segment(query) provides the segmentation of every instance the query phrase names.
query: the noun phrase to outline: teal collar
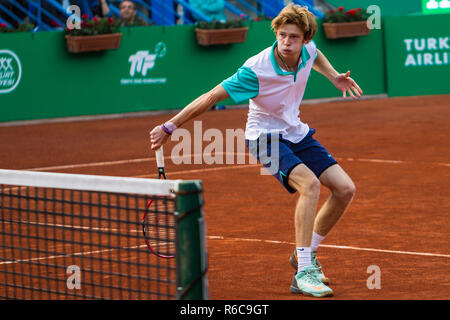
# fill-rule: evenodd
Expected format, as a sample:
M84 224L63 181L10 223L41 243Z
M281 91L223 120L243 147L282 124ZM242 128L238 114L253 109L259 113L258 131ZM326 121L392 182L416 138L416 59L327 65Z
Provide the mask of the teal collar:
M301 62L300 62L297 70L295 73L291 71L283 71L277 62L274 54L274 50L277 45L277 41L276 40L272 46L272 48L270 58L274 69L277 74L280 75L294 75L294 81L296 80L296 76L299 71L306 66L307 63L310 58L310 55L305 46L302 47Z

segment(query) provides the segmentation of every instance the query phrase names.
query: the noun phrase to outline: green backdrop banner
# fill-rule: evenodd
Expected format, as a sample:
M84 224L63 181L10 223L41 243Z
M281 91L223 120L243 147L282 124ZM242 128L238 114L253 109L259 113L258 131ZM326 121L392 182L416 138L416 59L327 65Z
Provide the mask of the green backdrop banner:
M389 96L401 96L443 94L450 94L450 14L442 15L413 16L405 17L385 17L386 38L387 86Z
M63 32L20 33L0 34L0 121L6 121L142 111L181 108L200 95L233 74L248 58L274 43L275 38L268 21L250 22L247 39L244 43L207 47L200 46L196 43L194 26L148 27L123 28L120 49L101 52L73 54L67 52ZM336 40L325 40L320 26L315 42L339 72L350 71L366 94L386 93L382 30L373 30L369 36ZM323 76L313 72L304 99L340 96L340 92ZM230 98L223 104L233 104Z

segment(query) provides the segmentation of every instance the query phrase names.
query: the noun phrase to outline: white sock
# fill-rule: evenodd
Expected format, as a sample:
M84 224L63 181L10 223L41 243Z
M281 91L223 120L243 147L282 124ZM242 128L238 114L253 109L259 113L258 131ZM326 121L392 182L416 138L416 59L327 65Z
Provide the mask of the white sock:
M298 262L298 272L304 271L305 267L312 266L311 257L311 247L296 247L297 256Z
M315 232L313 232L313 235L311 245L311 250L313 251L317 251L318 248L320 243L322 242L325 237L320 235Z

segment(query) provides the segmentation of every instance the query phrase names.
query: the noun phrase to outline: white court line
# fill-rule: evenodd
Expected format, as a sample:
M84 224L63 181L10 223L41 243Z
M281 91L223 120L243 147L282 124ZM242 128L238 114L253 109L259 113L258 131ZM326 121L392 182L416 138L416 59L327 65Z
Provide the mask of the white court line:
M410 162L413 162L411 161L393 160L374 159L370 159L358 158L357 159L351 158L342 159L337 158L337 160L355 161L364 162L383 163L398 164L402 164Z
M55 170L72 169L93 167L97 167L119 165L137 163L150 162L155 161L156 157L150 157L148 158L142 158L121 160L97 162L85 163L78 164L64 165L42 167L23 169L21 170L30 171L48 171ZM355 158L343 158L335 157L335 159L339 161L362 162L381 163L392 164L405 164L418 163L415 161L394 160L384 159L377 159ZM183 159L191 159L196 157L203 156L202 154L191 154L189 155L184 155L180 157L171 157L172 161L180 161ZM217 152L216 155L223 156L231 155L236 156L244 156L248 157L250 155L247 153L239 153L221 152ZM432 165L450 167L450 163L433 162L429 164ZM242 165L228 167L232 169L239 167L251 167L255 165L251 164L249 165L245 164L240 164ZM184 166L184 163L179 164ZM229 164L224 163L225 165Z
M339 249L355 250L364 251L377 252L398 254L415 255L424 256L441 257L450 258L450 254L442 254L428 253L416 252L404 251L390 250L370 248L365 248L350 246L333 245L329 245L321 244L320 247L325 247ZM296 245L292 242L273 240L256 239L240 238L229 238L221 236L208 236L207 238L211 240L228 240L232 241L253 242L261 242L275 244L283 244Z
M441 166L446 166L450 167L450 163L436 163L436 165Z
M133 163L138 163L154 161L156 160L156 157L149 157L147 158L142 158L121 160L107 161L76 164L41 167L35 168L21 169L27 171L36 171L53 170L70 169L81 168L102 166L115 165L119 165ZM203 157L203 154L191 154L187 155L180 156L173 157L169 158L173 160L180 161L186 159L190 159L201 156ZM230 152L217 152L214 154L223 156L225 155L248 156L248 153Z
M41 257L26 259L12 260L8 261L0 262L0 265L11 264L25 262L44 260L51 259L55 259L67 257L78 256L88 255L101 253L110 252L114 251L119 249L102 249L104 250L99 250L84 252L80 252L68 254L51 256ZM143 245L128 247L124 247L120 249L134 249L138 248L147 247L146 243Z
M101 166L116 165L120 165L124 164L133 163L147 162L157 159L154 157L152 158L142 158L138 159L120 160L113 161L97 162L77 164L67 165L63 165L43 167L24 169L22 170L31 171L36 171L55 170L68 169L81 168Z
M94 227L82 226L66 225L62 224L44 223L27 221L11 220L7 220L3 221L0 221L0 223L14 223L28 225L41 226L50 227L65 228L83 230L97 231L110 232L119 232L122 230L116 229L106 228ZM139 232L139 230L130 230L130 232Z
M333 248L340 249L356 250L363 251L377 252L388 253L398 254L413 255L425 256L450 258L450 254L440 254L432 253L414 252L405 251L391 250L379 249L371 248L364 248L349 246L328 245L322 244L318 246Z

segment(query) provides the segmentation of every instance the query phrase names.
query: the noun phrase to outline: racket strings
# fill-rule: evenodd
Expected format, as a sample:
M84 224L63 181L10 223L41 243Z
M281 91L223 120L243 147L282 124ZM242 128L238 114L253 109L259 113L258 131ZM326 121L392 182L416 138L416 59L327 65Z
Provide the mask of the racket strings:
M174 204L163 198L161 199L153 199L149 200L146 206L146 211L143 216L142 219L143 232L148 249L154 254L162 258L175 258L175 215L173 214Z

